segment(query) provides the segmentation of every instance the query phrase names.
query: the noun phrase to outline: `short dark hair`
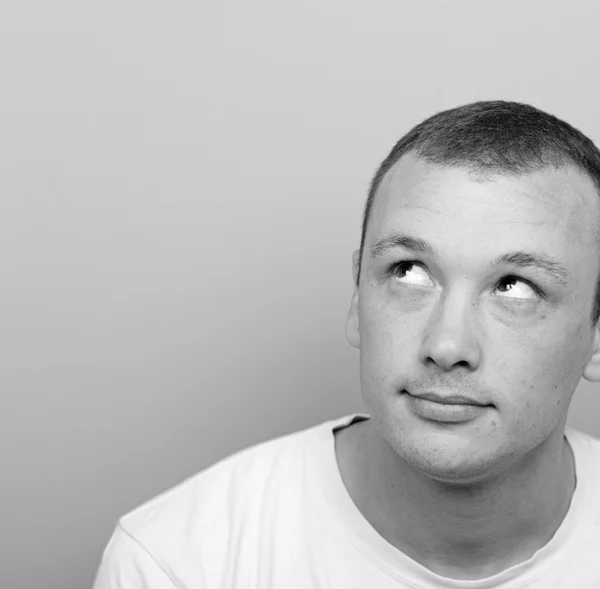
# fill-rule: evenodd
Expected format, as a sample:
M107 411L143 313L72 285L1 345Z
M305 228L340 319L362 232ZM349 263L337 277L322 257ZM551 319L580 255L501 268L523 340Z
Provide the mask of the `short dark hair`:
M362 257L369 218L377 190L385 175L402 156L410 152L429 163L462 168L483 178L495 174L519 175L539 170L551 166L557 168L571 163L591 178L600 194L600 151L589 138L577 129L554 116L527 104L503 101L480 101L437 113L417 125L399 140L377 170L371 182L363 214L361 240L356 284L359 284ZM596 325L600 318L600 273L596 283L595 300L592 313L592 324Z

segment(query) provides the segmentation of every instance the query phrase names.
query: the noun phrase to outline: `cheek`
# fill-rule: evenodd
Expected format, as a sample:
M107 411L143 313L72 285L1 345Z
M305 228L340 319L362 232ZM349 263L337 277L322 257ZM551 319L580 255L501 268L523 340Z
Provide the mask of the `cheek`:
M505 397L505 401L512 409L517 420L525 424L556 419L566 413L573 393L581 378L583 365L585 358L585 328L579 327L569 329L561 327L553 330L546 329L541 333L504 340L500 348L495 347L496 364L497 368L494 372L498 379L498 389ZM493 357L489 361L495 363Z
M360 362L364 375L381 382L392 381L404 372L409 366L415 352L415 346L418 341L419 334L413 322L409 321L410 316L391 313L384 308L369 308L360 316L360 331L361 345Z

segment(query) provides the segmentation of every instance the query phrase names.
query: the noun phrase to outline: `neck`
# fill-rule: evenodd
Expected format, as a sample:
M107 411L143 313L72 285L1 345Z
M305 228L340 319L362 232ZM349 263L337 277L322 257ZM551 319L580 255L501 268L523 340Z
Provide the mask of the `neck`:
M355 504L378 533L408 556L440 575L458 579L475 579L487 577L528 559L551 539L566 515L574 488L574 460L563 433L564 427L558 429L541 445L508 470L487 481L465 486L441 483L414 469L399 457L379 434L369 419L337 433L336 451L343 481Z

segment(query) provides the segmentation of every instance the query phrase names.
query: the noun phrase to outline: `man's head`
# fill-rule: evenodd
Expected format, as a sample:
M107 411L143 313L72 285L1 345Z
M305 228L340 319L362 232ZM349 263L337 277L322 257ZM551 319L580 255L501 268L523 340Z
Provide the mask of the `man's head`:
M361 350L361 382L365 404L384 439L408 463L440 480L483 480L541 445L552 434L561 436L569 404L581 376L593 381L600 380L598 273L600 266L600 153L589 139L567 124L532 107L516 103L482 102L439 113L414 128L397 143L374 177L365 210L360 251L354 253L355 290L348 319L347 338ZM414 398L430 391L442 396L463 395L483 405L472 412L457 409L455 421L437 418L436 408Z

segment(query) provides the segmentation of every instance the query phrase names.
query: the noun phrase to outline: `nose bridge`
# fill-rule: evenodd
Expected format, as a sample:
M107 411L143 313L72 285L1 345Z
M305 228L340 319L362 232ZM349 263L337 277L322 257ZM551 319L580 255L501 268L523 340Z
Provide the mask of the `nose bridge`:
M433 361L445 370L449 370L457 364L468 365L471 370L475 369L480 361L478 306L476 299L466 283L456 285L444 293L437 302L434 310L429 319L422 344L421 357L423 362Z

